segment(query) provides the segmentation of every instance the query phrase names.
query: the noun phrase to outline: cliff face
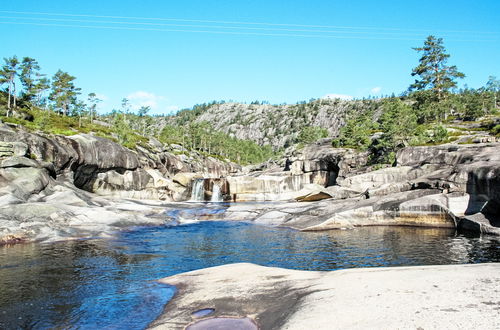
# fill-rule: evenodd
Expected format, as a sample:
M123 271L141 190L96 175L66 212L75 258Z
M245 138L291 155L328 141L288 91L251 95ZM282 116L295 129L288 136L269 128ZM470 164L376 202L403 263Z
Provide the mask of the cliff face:
M127 201L127 198L170 201L186 200L190 198L192 177L215 177L226 176L239 170L238 165L203 156L195 152L188 152L179 146L165 146L154 140L135 150L125 148L109 140L85 134L70 136L50 136L27 132L23 128L0 124L0 244L34 240L54 240L77 237L105 236L124 227L139 225L159 225L168 220L165 214L165 208L158 202Z
M45 184L32 191L37 194L51 182L47 178L54 180L64 180L83 190L102 195L113 195L122 197L149 198L167 200L187 199L189 196L188 183L184 185L172 181L175 174L182 172L197 172L208 177L226 176L237 171L240 167L235 164L221 161L193 152L189 153L173 149L153 140L146 146L132 151L107 139L84 134L69 136L46 136L29 132L4 125L0 129L0 139L4 153L2 164L4 172L22 168L37 169ZM5 173L3 187L8 186L13 176ZM26 199L26 194L15 195L22 200ZM8 156L16 156L15 160ZM15 147L20 150L14 152Z
M375 100L353 101L321 99L310 102L292 105L277 105L232 103L214 104L195 117L194 122L209 122L215 129L234 136L240 139L246 139L254 141L262 145L270 145L276 150L296 144L298 135L304 127L313 126L324 128L328 130L329 136L336 136L340 128L345 124L347 115L352 112L361 111L370 108L377 108L379 102ZM174 116L166 120L172 122L176 122L181 118Z
M99 236L108 229L139 224L161 224L168 221L164 205L158 202L131 202L125 198L159 200L172 202L189 200L194 180L204 178L205 199L214 195L214 186L225 200L242 201L289 201L295 198L302 201L316 201L308 205L295 203L231 206L220 216L225 220L253 220L260 223L292 227L302 230L317 230L347 228L369 225L400 225L462 228L484 233L500 234L498 211L500 203L500 143L487 143L472 145L447 145L403 148L397 155L397 166L374 170L368 163L368 154L348 149L333 148L329 140L325 139L288 154L288 159L245 168L185 150L178 146L165 146L154 139L132 151L109 140L85 134L70 136L49 136L27 132L20 127L0 125L0 243L28 239L44 239L51 237ZM113 200L100 196L117 197Z

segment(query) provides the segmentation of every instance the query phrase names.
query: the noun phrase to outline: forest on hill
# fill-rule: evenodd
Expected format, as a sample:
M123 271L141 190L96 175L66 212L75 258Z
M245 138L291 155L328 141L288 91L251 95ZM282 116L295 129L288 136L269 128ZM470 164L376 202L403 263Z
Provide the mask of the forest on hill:
M417 65L410 73L416 80L401 94L377 99L371 98L359 100L319 99L289 104L274 105L257 101L247 104L220 101L201 104L169 116L150 116L150 107L142 107L133 111L129 100L123 98L120 108L103 113L97 111L101 101L95 92L84 96L76 85L76 77L59 69L50 79L43 73L37 60L29 57L6 57L0 72L0 118L3 122L21 125L30 130L51 134L70 135L80 133L88 133L114 140L129 148L144 145L147 140L153 137L166 144L181 145L186 151L195 151L203 154L244 164L259 163L281 154L289 148L297 148L322 138L330 137L334 146L372 151L372 163L392 163L396 150L409 145L439 144L457 140L467 130L473 129L495 136L500 136L499 104L500 94L500 82L496 77L490 76L484 86L479 88L458 88L458 80L465 76L457 67L448 64L449 55L444 46L443 39L429 36L421 47L413 48L421 55Z

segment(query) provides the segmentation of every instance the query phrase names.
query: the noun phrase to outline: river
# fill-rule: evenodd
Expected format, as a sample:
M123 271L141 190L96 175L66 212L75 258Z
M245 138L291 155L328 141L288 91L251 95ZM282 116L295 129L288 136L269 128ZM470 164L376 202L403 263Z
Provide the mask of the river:
M49 243L20 244L0 247L0 329L32 328L129 329L144 328L159 315L175 292L175 288L157 283L156 279L196 269L236 262L248 262L264 265L306 270L334 270L342 268L500 262L500 246L497 238L462 236L451 230L402 227L369 227L346 231L302 232L289 229L261 226L243 222L203 221L184 225L134 228L118 233L112 238L100 238ZM190 209L194 212L205 212L201 209Z

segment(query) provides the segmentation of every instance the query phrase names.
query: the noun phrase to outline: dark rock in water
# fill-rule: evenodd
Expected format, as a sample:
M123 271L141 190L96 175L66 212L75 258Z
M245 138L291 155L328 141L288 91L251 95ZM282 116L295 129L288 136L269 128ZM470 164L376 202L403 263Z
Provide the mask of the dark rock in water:
M481 213L476 213L476 214L464 216L459 223L459 229L463 231L468 231L481 234L487 234L491 235L500 236L500 216L497 215L493 216Z

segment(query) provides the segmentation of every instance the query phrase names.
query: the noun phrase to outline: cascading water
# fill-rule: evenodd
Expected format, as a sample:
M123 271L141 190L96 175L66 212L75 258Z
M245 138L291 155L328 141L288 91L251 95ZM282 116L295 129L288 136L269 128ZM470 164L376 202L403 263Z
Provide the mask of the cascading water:
M198 179L194 181L191 194L191 201L203 201L205 200L204 195L205 195L204 184L204 179Z
M219 184L214 183L212 189L212 193L211 202L222 202L223 200L222 195L221 188Z

